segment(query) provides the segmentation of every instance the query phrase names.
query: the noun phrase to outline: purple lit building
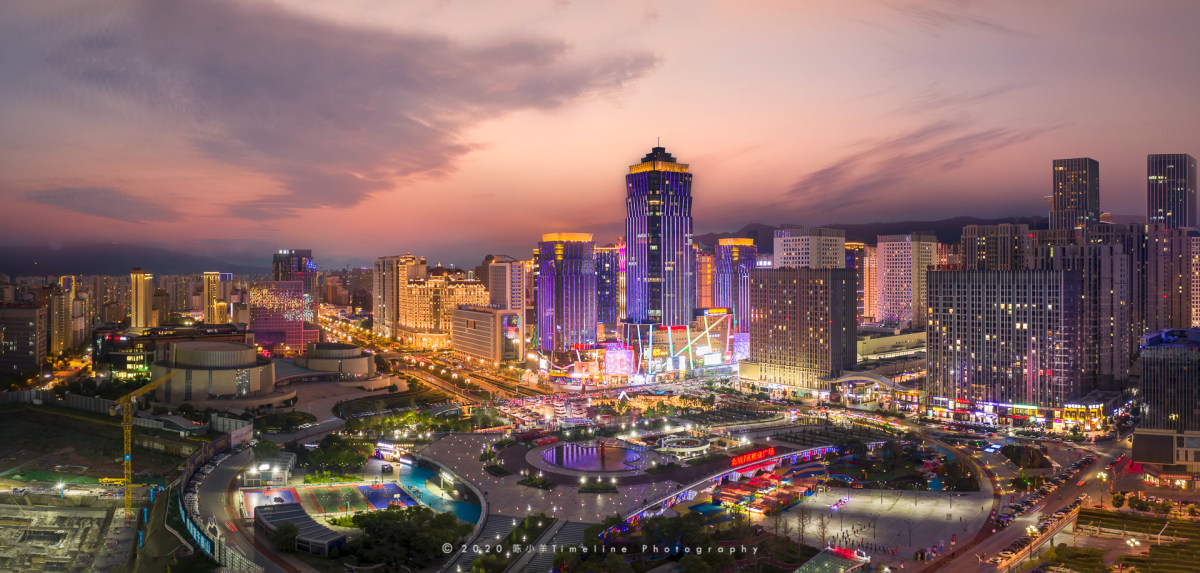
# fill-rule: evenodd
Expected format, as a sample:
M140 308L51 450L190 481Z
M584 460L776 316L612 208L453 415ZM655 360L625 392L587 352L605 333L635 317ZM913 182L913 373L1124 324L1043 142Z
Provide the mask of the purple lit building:
M597 290L595 245L590 233L552 233L543 235L538 251L537 300L537 321L539 348L546 352L568 351L577 345L593 346L597 341Z
M662 147L656 147L638 164L631 166L627 177L627 211L626 230L627 252L627 322L644 324L687 325L692 318L695 290L693 272L691 175L686 164L679 163Z
M248 284L249 292L248 310L250 317L249 327L255 334L255 342L265 348L273 348L276 353L305 349L308 343L318 341L318 331L311 329L305 329L305 323L314 323L312 298L305 291L305 284L301 281L253 281Z
M715 253L715 265L713 307L727 308L733 319L733 332L749 332L750 298L750 275L756 265L757 251L752 239L731 238L719 240Z

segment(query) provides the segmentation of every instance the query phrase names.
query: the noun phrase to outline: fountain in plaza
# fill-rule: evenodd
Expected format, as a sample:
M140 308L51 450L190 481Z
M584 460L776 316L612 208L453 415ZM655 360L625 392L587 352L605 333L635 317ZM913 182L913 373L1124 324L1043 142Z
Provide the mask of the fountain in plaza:
M624 447L608 446L602 443L598 445L569 443L557 445L542 452L542 457L547 463L568 469L583 471L624 471L637 468L632 464L642 456L633 450Z

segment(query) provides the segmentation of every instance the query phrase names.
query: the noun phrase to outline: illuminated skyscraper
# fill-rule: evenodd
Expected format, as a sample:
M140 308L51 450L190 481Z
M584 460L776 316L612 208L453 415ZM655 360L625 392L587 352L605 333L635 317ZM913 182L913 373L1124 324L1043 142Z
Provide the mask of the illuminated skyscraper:
M1088 158L1074 158L1053 160L1053 184L1052 205L1049 216L1051 230L1066 231L1081 229L1086 238L1090 229L1100 221L1098 161Z
M678 163L663 147L655 147L638 164L631 166L627 177L627 218L626 222L627 258L627 313L629 322L669 325L687 325L691 319L695 292L693 272L691 175L687 164Z
M696 300L696 308L711 308L715 306L714 302L715 258L715 253L697 250L695 254L695 264L696 268L695 279L697 287Z
M621 283L620 258L621 254L619 246L595 247L596 258L597 308L597 322L603 325L606 334L616 332L621 317L620 310L620 293Z
M273 255L272 276L273 281L300 281L304 287L304 291L314 303L319 302L318 279L317 268L310 249L302 250L281 250Z
M757 257L757 250L752 239L744 238L720 239L715 251L714 306L721 308L728 308L733 320L733 332L749 332L751 270L755 269Z
M597 298L595 249L591 233L552 233L543 235L538 248L538 288L537 315L539 348L544 351L570 351L574 345L594 345L596 341L597 322L596 305Z
M500 309L517 311L523 315L525 304L526 275L525 262L512 259L512 257L498 256L488 266L488 277L478 277L488 282L489 305Z
M153 311L153 297L155 290L154 286L153 275L145 272L139 267L135 267L131 272L130 278L131 284L131 320L130 327L135 328L148 328L158 326L155 313Z
M1177 229L1183 227L1196 227L1198 223L1197 214L1197 168L1196 159L1187 154L1150 154L1147 159L1148 186L1147 191L1147 219L1150 224L1161 223L1168 229Z
M208 325L219 324L223 324L228 322L227 309L227 305L219 305L222 301L220 285L220 272L205 272L203 278L203 322ZM225 309L224 313L218 312L218 307Z

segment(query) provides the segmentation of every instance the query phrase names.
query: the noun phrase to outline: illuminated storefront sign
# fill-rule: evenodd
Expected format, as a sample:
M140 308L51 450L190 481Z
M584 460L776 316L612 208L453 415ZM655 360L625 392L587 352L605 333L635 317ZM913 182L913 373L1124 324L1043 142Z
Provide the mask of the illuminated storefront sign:
M777 452L773 446L765 449L746 453L733 457L730 462L730 466L734 467L760 460L773 456Z

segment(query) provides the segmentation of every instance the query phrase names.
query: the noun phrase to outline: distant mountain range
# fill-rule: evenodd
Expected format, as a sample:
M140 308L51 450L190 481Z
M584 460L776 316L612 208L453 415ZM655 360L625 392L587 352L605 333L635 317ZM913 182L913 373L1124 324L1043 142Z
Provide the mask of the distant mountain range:
M227 263L211 257L187 254L155 247L110 243L100 244L66 246L59 248L35 246L0 246L0 272L11 276L76 274L81 275L127 275L134 266L158 275L189 274L214 271L251 275L271 273L270 266L257 267Z
M1041 216L1019 216L1017 217L991 218L960 217L931 221L880 222L860 224L829 224L822 227L844 229L847 241L876 244L878 235L903 234L915 231L933 231L942 243L955 243L960 240L963 227L970 225L988 225L1005 223L1028 224L1031 229L1048 228L1048 218ZM735 232L711 233L695 236L693 241L709 248L717 244L718 239L739 237L754 239L758 251L764 253L773 253L773 243L774 231L782 227L756 223L752 223Z

